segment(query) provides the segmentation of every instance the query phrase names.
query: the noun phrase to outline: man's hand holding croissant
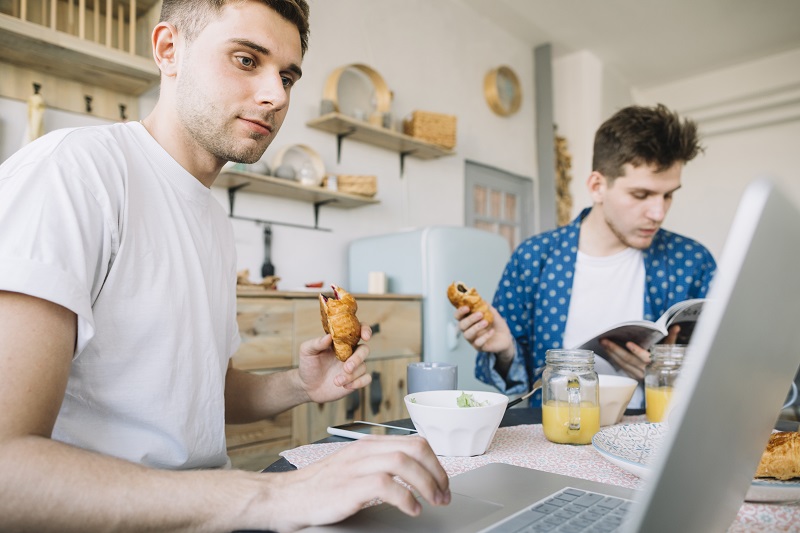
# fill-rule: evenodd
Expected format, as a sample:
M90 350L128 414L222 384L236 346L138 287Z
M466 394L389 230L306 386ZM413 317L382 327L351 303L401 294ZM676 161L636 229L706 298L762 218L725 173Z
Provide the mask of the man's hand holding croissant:
M325 336L307 341L301 344L299 356L299 370L300 386L307 392L309 400L319 403L338 400L357 389L362 388L371 382L371 376L367 373L365 361L369 353L369 347L358 342L368 341L372 333L371 328L359 322L356 316L357 304L353 296L340 287L332 284L333 296L319 295L321 318Z

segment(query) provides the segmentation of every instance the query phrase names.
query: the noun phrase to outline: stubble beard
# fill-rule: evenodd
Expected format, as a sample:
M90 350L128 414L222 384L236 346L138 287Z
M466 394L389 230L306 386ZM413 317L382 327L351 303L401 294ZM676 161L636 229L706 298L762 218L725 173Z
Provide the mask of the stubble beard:
M176 90L178 101L182 103L177 107L177 117L183 127L188 131L191 138L201 149L221 160L247 164L251 164L257 162L265 152L271 141L260 134L250 133L249 138L256 142L248 143L237 140L230 128L226 126L226 112L214 103L199 97L198 84L189 76L179 80Z
M609 229L621 243L627 247L639 250L644 250L650 247L652 243L653 237L651 237L647 240L646 244L641 245L637 245L631 242L629 238L623 234L607 216L604 217L607 226ZM654 232L653 236L656 234Z

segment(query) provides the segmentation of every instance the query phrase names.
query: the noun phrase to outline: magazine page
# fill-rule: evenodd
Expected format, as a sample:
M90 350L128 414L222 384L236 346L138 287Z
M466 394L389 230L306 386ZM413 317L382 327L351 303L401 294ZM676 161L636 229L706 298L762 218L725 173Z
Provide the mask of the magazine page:
M576 348L591 350L601 357L608 359L607 353L599 341L604 338L623 346L628 342L633 342L645 349L649 349L654 344L666 336L667 332L655 323L647 321L630 321L612 327L596 335Z
M706 299L689 299L675 304L668 309L657 321L657 323L668 329L670 325L683 322L692 322L696 321L700 314Z
M706 299L690 299L676 304L670 307L659 319L657 323L668 330L674 325L679 325L680 329L675 343L680 344L688 344L691 338L695 324L702 311Z

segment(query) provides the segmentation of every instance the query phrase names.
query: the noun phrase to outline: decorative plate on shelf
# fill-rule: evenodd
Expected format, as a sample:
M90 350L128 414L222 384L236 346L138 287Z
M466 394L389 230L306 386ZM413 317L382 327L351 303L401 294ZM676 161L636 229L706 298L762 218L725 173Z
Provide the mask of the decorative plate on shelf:
M604 428L594 435L592 443L595 450L606 459L617 466L641 478L646 478L651 471L651 462L659 448L668 429L664 424L642 423L638 424L617 425ZM800 480L783 481L774 479L753 479L745 498L749 502L780 502L800 499Z

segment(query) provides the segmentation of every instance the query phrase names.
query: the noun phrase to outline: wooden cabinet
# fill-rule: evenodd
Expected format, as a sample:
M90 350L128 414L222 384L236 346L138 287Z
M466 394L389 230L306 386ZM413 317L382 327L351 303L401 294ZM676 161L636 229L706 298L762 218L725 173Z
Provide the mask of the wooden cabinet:
M357 419L384 422L408 416L403 401L406 391L406 367L409 362L419 361L421 357L421 300L418 296L398 295L355 295L359 306L358 319L372 327L373 335L369 342L370 352L366 367L374 379L371 384L341 400L326 404L304 404L271 420L251 424L227 426L228 448L234 467L256 470L264 468L276 460L280 451L318 440L327 436L326 427ZM254 372L273 372L296 367L300 343L323 334L317 292L268 292L260 290L240 293L238 300L238 319L242 343L232 362L236 368Z

